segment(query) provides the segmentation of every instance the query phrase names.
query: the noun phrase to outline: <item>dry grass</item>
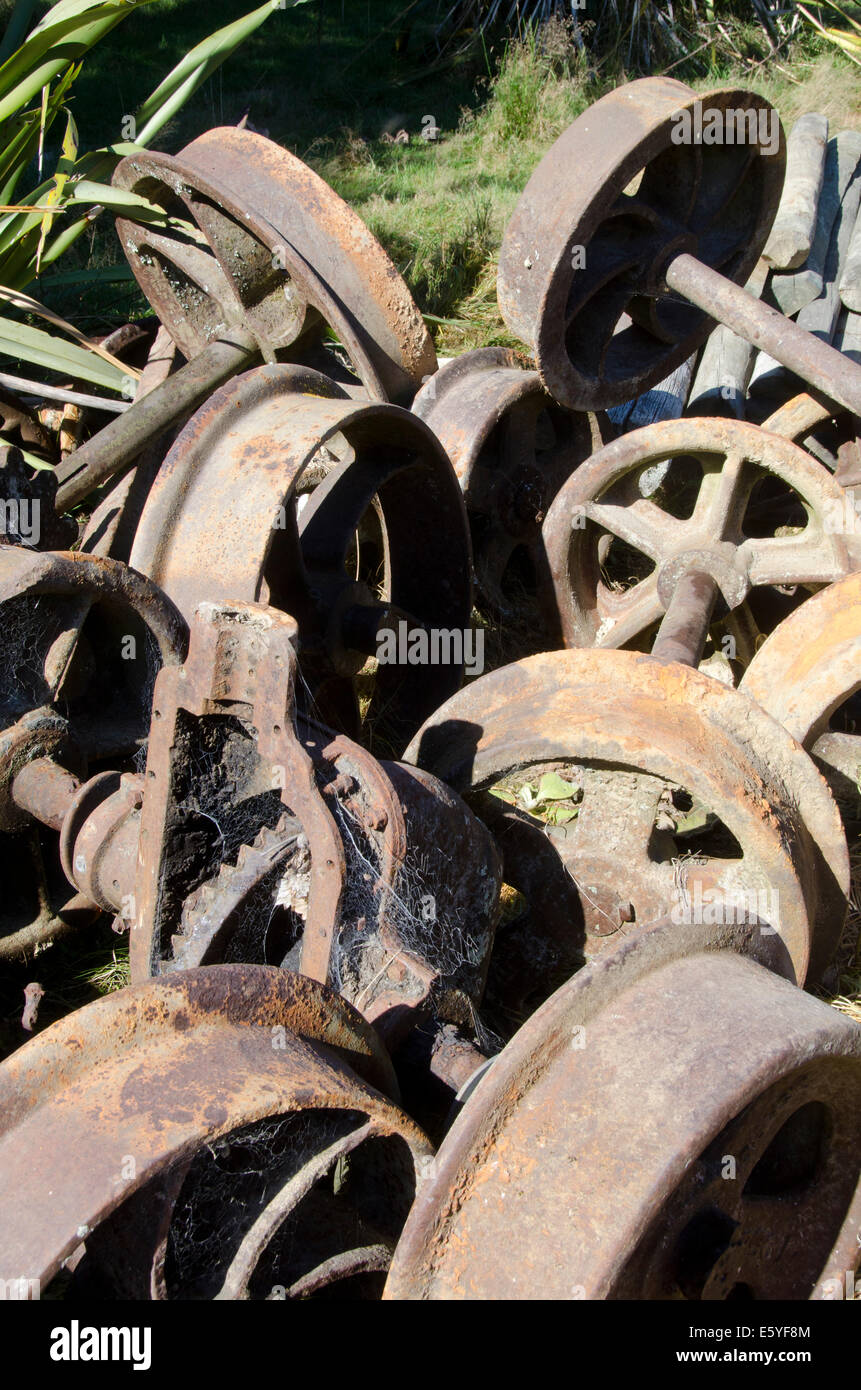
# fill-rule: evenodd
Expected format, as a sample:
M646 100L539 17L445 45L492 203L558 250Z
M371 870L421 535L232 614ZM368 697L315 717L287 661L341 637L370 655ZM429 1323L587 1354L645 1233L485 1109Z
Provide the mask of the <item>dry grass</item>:
M861 104L859 100L859 85L861 74L851 62L827 52L811 58L797 60L792 66L792 72L797 81L792 82L776 70L764 70L753 78L741 72L729 75L728 81L737 80L739 84L757 91L776 106L787 129L802 115L813 111L828 116L831 135L843 129L861 129Z

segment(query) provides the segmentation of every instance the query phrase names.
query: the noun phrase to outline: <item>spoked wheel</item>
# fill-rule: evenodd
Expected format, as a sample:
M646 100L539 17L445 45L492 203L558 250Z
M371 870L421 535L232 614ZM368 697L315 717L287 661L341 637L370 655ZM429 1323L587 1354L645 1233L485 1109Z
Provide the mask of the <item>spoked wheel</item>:
M763 707L806 747L822 768L839 800L857 808L861 778L861 712L857 699L861 683L861 574L852 574L809 599L780 624L762 646L747 671L740 688Z
M0 957L26 957L37 945L96 917L99 909L79 894L70 900L68 879L61 870L57 832L35 821L16 804L13 794L14 779L32 761L55 757L61 766L82 774L90 765L129 765L144 749L149 732L152 689L159 668L183 661L188 633L180 614L157 587L119 562L68 552L32 552L15 546L0 548L0 608L4 637L4 661L0 681L0 848L6 879Z
M618 956L590 967L561 988L524 1026L482 1077L439 1150L432 1180L423 1186L396 1251L386 1289L386 1299L489 1299L799 1300L817 1296L858 1266L861 1223L857 1154L861 1138L861 1030L846 1017L788 984L698 929L665 927L626 943Z
M714 577L722 600L722 613L742 666L752 658L760 631L769 631L797 600L795 586L830 583L853 570L859 550L860 524L837 531L833 517L845 511L843 491L824 468L794 444L751 425L724 419L688 419L662 422L627 434L588 460L559 492L543 528L547 563L563 638L568 645L618 647L648 643L679 576L691 567Z
M498 292L501 311L510 329L534 350L537 366L552 397L575 410L605 408L628 401L658 382L689 357L711 331L713 320L691 304L667 292L663 271L672 259L685 252L737 283L744 283L755 264L773 219L783 182L785 151L776 115L761 98L749 92L725 90L698 95L682 83L661 76L628 83L592 104L559 138L532 175L506 229L499 261ZM755 129L737 143L696 142L697 109L716 113L739 112ZM760 114L774 121L780 138L775 150L763 147Z
M377 1297L396 1238L414 1195L417 1168L431 1153L423 1135L389 1098L397 1092L391 1065L372 1029L331 990L283 970L235 965L210 967L124 989L71 1015L40 1034L0 1067L2 1177L0 1181L3 1239L0 1261L4 1278L32 1271L44 1290L84 1241L87 1252L74 1277L82 1292L112 1297L261 1299L341 1292ZM55 1161L58 1150L67 1155L60 1172Z
M596 416L571 412L554 404L544 391L537 373L524 370L517 355L508 349L492 347L467 353L440 368L418 394L412 408L438 436L449 455L462 488L470 517L479 601L492 612L511 615L535 587L541 526L552 499L577 466L603 443Z
M118 218L117 233L139 285L185 356L191 359L225 328L249 328L267 361L291 359L337 374L339 350L344 378L378 399L409 403L423 377L437 367L434 349L420 313L396 269L359 217L304 163L273 142L244 129L222 128L206 132L175 156L145 151L119 163L112 179L117 187L143 195L192 227L167 233ZM323 333L330 329L341 348L326 351Z
M821 776L798 744L745 696L694 670L675 664L667 667L634 652L555 652L529 658L483 677L442 706L418 734L405 755L445 779L494 824L501 803L494 796L490 813L475 795L495 789L522 810L540 799L543 778L550 772L567 785L567 816L562 824L538 810L527 813L558 854L560 894L576 889L580 915L570 918L566 936L559 913L545 929L540 916L532 915L533 959L555 970L582 951L589 957L614 951L628 933L671 915L678 921L745 921L758 925L775 968L800 983L821 973L835 948L846 913L849 878L848 855L838 811Z
M396 406L349 401L335 384L307 369L268 365L237 378L216 392L181 433L158 474L136 534L131 563L157 581L190 619L199 601L262 601L293 615L299 623L300 666L305 696L324 719L351 734L358 728L358 687L371 685L367 715L384 717L393 744L402 745L426 715L459 686L463 667L463 630L469 626L471 609L470 548L465 510L457 481L438 441L421 421ZM417 663L412 632L454 632L434 664ZM388 659L372 670L361 671L379 651ZM380 644L382 631L394 634L392 652Z

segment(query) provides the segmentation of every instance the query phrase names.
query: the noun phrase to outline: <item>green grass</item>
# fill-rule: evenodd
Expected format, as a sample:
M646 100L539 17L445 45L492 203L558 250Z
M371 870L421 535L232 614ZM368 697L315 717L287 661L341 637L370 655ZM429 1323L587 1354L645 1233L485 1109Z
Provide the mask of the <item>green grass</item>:
M495 285L496 258L504 229L522 189L540 158L571 121L615 83L583 70L574 57L566 68L528 43L514 45L504 56L496 82L485 84L483 104L464 111L454 129L443 129L439 143L390 144L351 132L332 155L311 159L317 169L362 216L396 261L425 313L454 322L432 323L440 352L450 354L493 343L514 345L497 311ZM723 85L751 86L775 104L787 128L805 111L825 111L835 131L846 126L861 128L855 72L848 60L822 51L808 56L801 51L792 66L795 81L774 70L750 74L727 66L692 83L700 90Z

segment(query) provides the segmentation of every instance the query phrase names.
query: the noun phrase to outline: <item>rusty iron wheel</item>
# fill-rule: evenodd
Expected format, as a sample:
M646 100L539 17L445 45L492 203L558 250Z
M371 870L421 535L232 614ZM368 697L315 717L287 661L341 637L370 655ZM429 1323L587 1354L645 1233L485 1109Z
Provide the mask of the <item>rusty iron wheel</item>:
M98 672L98 684L106 688L105 668L123 689L120 698L115 693L112 703L123 710L127 724L134 723L138 736L149 728L149 700L142 672L149 654L157 667L182 662L188 639L187 625L170 599L145 577L118 561L71 551L37 552L19 547L0 547L0 603L4 632L4 664L0 700L0 718L5 725L29 710L61 700L68 708ZM86 699L93 743L101 752L109 706L96 700L91 689ZM85 634L91 650L80 674L72 669L77 647ZM104 618L105 635L83 631L89 619ZM88 747L88 738L79 734L79 742ZM129 640L125 653L121 650L124 638Z
M144 294L189 361L226 328L249 328L266 360L297 360L334 374L340 363L323 341L325 327L331 328L352 369L343 375L375 398L408 404L426 375L437 367L433 345L420 313L397 269L356 213L308 166L274 142L248 130L222 127L208 131L175 155L145 151L122 160L113 174L114 186L145 196L194 229L173 228L168 234L119 217L116 224L120 242Z
M188 635L185 623L172 603L156 586L120 562L72 552L36 552L17 547L0 547L0 610L4 632L3 670L0 674L0 861L8 889L4 896L0 958L23 959L44 942L73 932L97 919L101 909L82 892L70 897L68 877L63 873L57 828L21 812L13 798L13 782L27 764L56 757L61 768L84 775L89 764L127 762L142 751L149 733L152 684L159 667L182 662Z
M857 808L861 778L861 739L857 707L847 707L861 687L861 574L856 572L810 598L781 623L767 639L748 668L740 689L767 710L810 752L824 772L839 800Z
M530 815L532 825L559 855L555 882L561 909L548 922L532 916L523 946L544 970L575 969L578 952L593 956L613 952L629 933L673 913L680 922L698 914L713 923L727 916L758 922L774 968L801 984L819 977L836 947L847 911L849 880L848 850L838 811L821 775L795 740L747 697L700 672L680 665L663 665L638 652L558 651L525 659L482 677L443 705L416 736L405 757L445 779L494 825L501 805L497 798L478 799L492 787L515 794L553 770L578 789L571 799L574 816L559 826ZM504 863L503 880L520 890L509 863ZM514 863L530 856L517 843ZM504 861L507 847L502 827L498 838ZM573 883L580 911L571 916ZM497 931L498 949L506 939L503 925Z
M525 370L518 355L509 349L494 347L470 351L443 365L425 384L411 407L438 436L451 460L463 491L471 524L478 599L489 611L505 615L517 609L522 594L534 589L542 522L555 495L577 466L603 444L600 422L593 414L571 412L555 404L544 390L537 372Z
M861 1030L858 1025L745 957L746 944L697 929L665 926L626 943L618 957L594 964L563 986L525 1025L481 1077L437 1154L432 1177L421 1189L391 1264L385 1299L494 1299L797 1300L815 1297L858 1265L861 1218L858 1154L861 1143Z
M834 513L844 514L843 491L825 468L792 442L736 420L696 418L661 422L624 435L588 460L559 492L544 526L549 588L554 590L553 608L566 645L616 647L647 643L681 574L692 567L714 577L721 595L726 629L733 638L736 659L744 666L753 657L759 634L772 628L797 600L795 586L830 583L854 569L861 529L853 523L841 533L833 524ZM711 628L713 645L720 620L720 613Z
M83 1242L88 1250L74 1277L95 1277L90 1264L109 1272L111 1297L236 1299L305 1296L316 1292L379 1285L414 1192L417 1171L431 1153L422 1133L387 1097L397 1095L391 1064L372 1028L335 992L300 976L268 967L211 966L126 988L77 1011L38 1035L0 1066L0 1206L3 1234L0 1263L3 1276L38 1278L44 1290Z
M861 422L858 417L844 410L824 396L802 392L783 404L761 423L764 429L793 440L801 445L834 473L836 479L843 487L852 487L861 484Z
M384 715L393 747L401 748L420 722L461 683L463 660L434 665L410 664L406 641L394 661L356 679L378 650L378 631L421 628L464 633L472 614L469 528L460 489L442 446L425 424L397 406L351 400L332 382L309 369L269 364L234 379L214 394L185 427L162 465L140 520L130 563L161 585L189 620L199 601L264 602L293 615L299 623L300 665L306 696L325 720L353 735L359 729L357 684L371 685L367 712Z
M758 141L740 144L673 143L680 121L702 108L775 114L763 99L749 92L729 90L700 94L673 78L653 77L627 83L592 104L559 138L532 174L506 229L499 260L498 293L501 312L510 330L533 350L541 377L553 398L572 409L599 409L624 403L656 384L689 357L712 330L714 320L686 301L667 293L663 277L669 261L687 252L731 280L743 284L757 261L780 198L786 157L781 133L778 150L766 156Z

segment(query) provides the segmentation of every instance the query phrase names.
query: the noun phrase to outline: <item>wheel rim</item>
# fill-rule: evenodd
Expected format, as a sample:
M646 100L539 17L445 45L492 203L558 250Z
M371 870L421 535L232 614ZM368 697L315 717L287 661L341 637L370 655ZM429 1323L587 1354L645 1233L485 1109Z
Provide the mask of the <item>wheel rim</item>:
M759 255L775 213L783 181L785 149L781 131L777 150L766 158L757 142L740 146L672 143L673 115L702 107L771 113L767 103L748 92L724 90L697 96L683 84L667 78L645 78L616 89L590 107L562 134L534 172L507 227L500 256L498 286L500 308L509 328L534 349L539 372L552 396L572 409L597 409L623 403L648 389L686 360L712 329L712 320L686 303L665 297L662 270L674 254L686 250L739 283L745 282ZM624 190L643 169L642 181L634 196ZM585 266L579 268L571 248L585 248Z
M186 357L193 358L226 322L250 326L269 361L277 355L302 361L319 354L321 322L332 326L365 389L377 399L408 402L437 360L421 316L396 268L356 214L305 164L269 140L246 130L222 128L207 132L174 157L153 152L126 158L118 165L112 180L118 187L139 192L191 220L203 232L203 243L155 232L120 218L116 229L137 280Z
M327 379L301 368L267 365L223 386L189 422L162 466L138 528L131 564L155 579L189 617L200 600L265 601L295 616L299 625L301 667L307 686L329 721L354 734L358 727L354 677L377 647L377 629L404 621L418 627L465 630L471 613L470 546L463 500L446 456L427 426L396 406L351 402ZM384 712L396 746L401 746L423 717L461 682L462 662L418 667L401 659L378 669L373 694L374 711ZM360 522L377 500L384 533L382 593L349 581L344 563ZM318 478L310 503L299 512L295 503L304 477ZM421 549L416 553L416 490L422 498ZM315 475L316 462L326 453L330 456Z
M664 928L630 941L613 961L599 962L566 984L533 1016L484 1075L440 1148L433 1178L420 1194L398 1247L386 1289L386 1298L647 1298L806 1297L838 1268L858 1229L856 1150L861 1119L861 1038L851 1021L735 953L744 944ZM773 1143L785 1121L798 1113L795 1149L824 1139L810 1171L785 1181L794 1143ZM804 1114L812 1096L827 1116Z
M417 735L406 756L433 771L466 795L499 783L514 769L561 766L582 771L583 803L555 843L566 871L578 887L589 952L612 950L635 927L673 912L683 922L693 902L701 902L705 920L719 920L712 891L725 892L727 905L743 882L763 882L778 897L763 899L757 913L731 914L767 920L769 904L780 908L780 934L765 933L774 967L800 981L819 974L832 954L846 914L849 879L848 852L837 809L821 776L796 742L746 697L703 674L677 665L663 667L638 653L557 652L525 659L482 678L445 704ZM715 854L707 837L704 865L696 851L680 891L678 868L684 842L656 830L656 813L665 781L684 788L731 833L736 845L728 851L720 840ZM619 909L634 906L633 920Z

